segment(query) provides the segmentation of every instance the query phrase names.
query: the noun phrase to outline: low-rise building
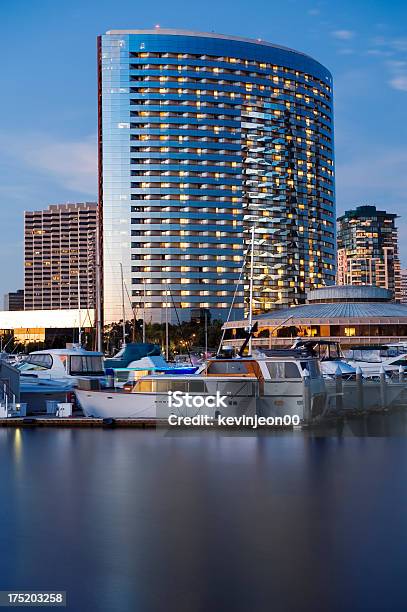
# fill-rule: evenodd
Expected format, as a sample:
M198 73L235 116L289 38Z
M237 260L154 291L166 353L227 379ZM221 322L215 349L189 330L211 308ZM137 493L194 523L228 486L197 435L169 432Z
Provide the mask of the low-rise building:
M27 344L31 342L42 342L55 339L57 335L71 335L71 341L76 341L78 338L78 328L90 332L94 325L94 310L90 309L79 310L37 310L15 311L0 311L0 337L8 337L12 332L15 342L21 344Z
M383 288L371 286L330 286L311 291L307 294L307 304L274 311L253 318L258 324L258 332L253 341L253 347L261 347L290 346L296 337L337 340L344 346L371 345L381 343L407 342L407 305L392 302L392 292ZM224 324L226 344L237 346L242 343L242 331L248 327L247 320L229 322Z

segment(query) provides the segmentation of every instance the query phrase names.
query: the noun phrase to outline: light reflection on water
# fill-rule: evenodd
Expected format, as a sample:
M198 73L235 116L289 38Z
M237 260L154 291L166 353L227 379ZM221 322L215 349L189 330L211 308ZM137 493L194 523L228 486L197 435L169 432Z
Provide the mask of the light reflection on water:
M339 430L270 434L203 431L170 433L164 431L47 429L0 429L0 589L59 589L68 591L68 609L82 611L148 611L268 610L404 610L407 592L404 578L407 546L407 443L405 415L348 422Z

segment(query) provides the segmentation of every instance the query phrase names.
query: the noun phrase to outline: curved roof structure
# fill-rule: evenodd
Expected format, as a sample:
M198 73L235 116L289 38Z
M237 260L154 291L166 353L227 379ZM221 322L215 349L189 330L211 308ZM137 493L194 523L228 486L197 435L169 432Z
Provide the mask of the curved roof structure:
M281 321L287 318L294 319L303 319L309 321L313 319L343 319L358 318L356 319L386 318L407 319L407 305L393 303L373 302L365 303L345 302L343 303L329 303L307 304L286 309L278 310L253 318L263 321L268 319Z
M350 285L333 285L312 290L307 293L307 299L308 303L319 302L368 302L385 301L390 302L392 298L392 293L390 290L380 287L369 285L362 285L358 286Z
M260 39L254 39L230 35L220 34L212 32L184 30L180 29L162 28L158 27L151 29L136 29L110 30L105 33L109 35L119 35L136 34L147 35L149 34L167 36L183 36L218 39L241 42L267 46L297 53L313 59L313 58L305 53L285 46L272 43Z
M407 305L398 303L380 302L339 302L335 303L325 303L307 304L273 311L253 318L262 327L301 325L319 325L380 324L400 323L407 324ZM227 328L239 328L247 326L247 321L230 321L223 326Z
M332 83L332 74L325 66L306 53L260 39L255 39L219 34L212 32L204 32L176 29L170 29L157 27L153 29L122 29L108 30L104 36L117 37L124 37L129 36L131 40L131 51L136 51L137 41L142 42L144 50L153 52L165 49L166 51L186 53L185 42L190 39L188 44L195 53L213 53L222 54L228 52L242 53L246 59L270 60L276 63L280 61L285 66L300 71L307 69L320 78Z

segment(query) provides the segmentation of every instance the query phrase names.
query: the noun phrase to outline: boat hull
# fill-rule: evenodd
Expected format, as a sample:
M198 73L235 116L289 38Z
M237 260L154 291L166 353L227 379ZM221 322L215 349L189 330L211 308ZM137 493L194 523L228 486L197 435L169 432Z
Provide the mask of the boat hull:
M79 404L85 416L101 418L122 418L141 419L145 418L166 419L171 415L192 417L198 415L206 415L213 418L219 413L223 416L239 416L243 415L252 416L256 414L256 396L250 395L227 398L226 407L206 406L201 407L182 405L181 407L170 405L168 394L164 393L130 393L110 391L91 391L75 389L75 394Z

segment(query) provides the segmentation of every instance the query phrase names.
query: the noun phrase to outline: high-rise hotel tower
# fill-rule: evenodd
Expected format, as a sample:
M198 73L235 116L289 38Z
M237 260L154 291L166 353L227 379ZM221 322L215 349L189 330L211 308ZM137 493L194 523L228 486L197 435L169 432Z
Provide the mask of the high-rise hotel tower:
M335 213L332 92L332 74L318 62L304 54L258 40L157 28L153 30L111 31L98 38L99 92L99 176L103 251L103 306L105 323L122 318L122 292L129 317L132 305L145 320L164 321L174 303L181 318L188 319L192 309L209 309L213 317L225 318L234 299L234 317L242 314L244 299L240 277L247 282L251 261L246 255L250 242L251 226L255 226L254 257L254 311L261 311L303 302L308 289L335 282Z
M24 310L71 309L95 309L96 274L97 203L93 202L82 202L51 205L43 210L24 212Z

